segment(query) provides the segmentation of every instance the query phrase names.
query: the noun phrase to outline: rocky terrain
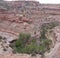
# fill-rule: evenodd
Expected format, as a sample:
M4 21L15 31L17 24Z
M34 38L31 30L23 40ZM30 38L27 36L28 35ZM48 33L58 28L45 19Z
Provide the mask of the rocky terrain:
M59 22L60 24L60 5L56 4L52 5L53 4L49 5L51 4L40 4L39 2L33 1L17 1L11 2L5 1L1 1L0 4L0 36L2 36L2 37L7 39L1 41L3 42L0 42L0 55L1 53L0 57L2 58L6 57L5 58L11 57L9 58L14 58L18 56L18 58L22 58L20 57L25 58L27 58L25 57L30 58L30 55L24 55L22 56L18 54L19 55L12 54L12 50L11 47L9 47L10 42L17 39L17 38L19 34L20 33L24 32L25 33L30 33L32 38L33 37L35 36L35 32L38 38L40 36L40 32L39 32L41 28L41 25L45 23L54 22ZM49 53L46 53L45 56L47 58L60 58L60 48L59 50L60 46L60 26L56 26L58 27L53 28L53 32L51 34L51 38L53 39L51 39L53 43L51 44L53 45ZM2 44L4 47L8 46L6 53L4 50L3 52L3 49ZM39 58L42 56L39 56L35 58Z

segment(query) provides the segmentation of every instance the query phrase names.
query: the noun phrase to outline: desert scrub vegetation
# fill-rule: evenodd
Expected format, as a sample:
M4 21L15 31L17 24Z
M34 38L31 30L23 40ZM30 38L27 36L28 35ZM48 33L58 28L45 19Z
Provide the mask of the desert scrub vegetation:
M40 39L47 39L45 35L48 31L48 30L52 31L53 28L59 25L59 23L57 22L51 22L49 23L43 23L41 27L41 31L39 32L41 32L41 36Z
M49 29L51 32L53 28L59 25L59 23L57 22L49 22L51 23L46 23L42 24L41 29L41 35L40 40L42 47L43 45L45 49L44 52L45 52L51 49L49 48L51 47L49 47L52 42L48 37L47 39L46 33L48 33ZM49 33L49 35L50 35L50 34Z
M36 54L43 54L46 50L47 52L48 47L50 43L50 40L46 40L48 39L41 41L41 44L39 45L37 45L36 40L35 38L30 41L29 40L31 39L31 35L29 34L21 33L19 36L18 40L14 41L16 42L11 43L11 45L10 45L13 49L15 53L23 53L35 55Z
M58 26L58 23L54 22L49 22L51 23L46 23L42 24L41 28L41 32L40 30L41 34L40 39L39 37L40 41L40 43L41 44L37 45L37 41L38 39L34 38L32 39L30 34L24 33L20 33L18 39L14 42L10 44L12 45L10 45L13 49L15 53L23 53L35 55L35 54L39 54L44 55L45 52L50 50L50 46L52 42L49 38L47 38L45 34L49 31L47 30L50 30L55 27ZM31 39L33 40L30 40Z

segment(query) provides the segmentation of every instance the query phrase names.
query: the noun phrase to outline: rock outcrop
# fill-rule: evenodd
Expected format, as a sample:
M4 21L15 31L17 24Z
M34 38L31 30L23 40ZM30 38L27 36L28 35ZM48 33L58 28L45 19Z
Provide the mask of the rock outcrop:
M60 58L60 26L56 27L53 29L54 39L53 37L54 46L55 47L51 48L50 52L46 55L46 58Z

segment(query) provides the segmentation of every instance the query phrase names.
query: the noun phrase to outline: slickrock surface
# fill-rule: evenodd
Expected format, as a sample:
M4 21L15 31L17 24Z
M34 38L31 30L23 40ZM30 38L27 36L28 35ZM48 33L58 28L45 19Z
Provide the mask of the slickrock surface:
M55 45L54 46L51 50L50 53L49 52L46 56L46 58L60 58L60 26L56 27L55 26L54 32L53 30L54 34L55 37L53 39Z
M41 55L31 56L32 55L22 54L7 54L9 55L6 54L4 55L0 55L1 58L35 58L35 57L37 58L41 58Z

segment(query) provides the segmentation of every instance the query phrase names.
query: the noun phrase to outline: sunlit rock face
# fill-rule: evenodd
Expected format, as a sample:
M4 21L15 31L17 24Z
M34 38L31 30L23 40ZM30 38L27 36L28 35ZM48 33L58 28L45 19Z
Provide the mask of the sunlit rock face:
M13 39L17 37L19 34L19 33L23 32L27 32L33 35L34 35L35 30L37 33L38 33L39 28L40 24L41 23L37 24L39 23L36 23L41 21L38 19L39 20L35 20L41 16L39 15L43 12L41 12L39 7L38 6L40 5L39 2L33 1L34 2L30 1L32 2L28 1L24 2L26 1L22 1L18 2L20 1L14 2L10 2L2 1L4 2L0 2L0 33L1 31L0 36L2 36L2 33L4 37L12 39L13 37ZM21 18L22 16L22 20ZM8 32L8 36L7 34ZM24 14L24 12L25 12L25 13ZM7 29L6 30L6 28L7 28ZM35 28L36 28L37 29L35 29ZM6 37L6 35L7 35L7 36ZM13 36L12 37L12 35L13 35ZM9 41L10 41L10 40L9 39Z
M53 29L54 36L53 41L55 41L55 45L54 46L46 56L46 58L60 58L60 26L58 26Z

